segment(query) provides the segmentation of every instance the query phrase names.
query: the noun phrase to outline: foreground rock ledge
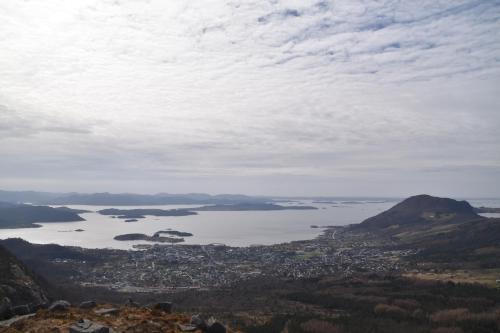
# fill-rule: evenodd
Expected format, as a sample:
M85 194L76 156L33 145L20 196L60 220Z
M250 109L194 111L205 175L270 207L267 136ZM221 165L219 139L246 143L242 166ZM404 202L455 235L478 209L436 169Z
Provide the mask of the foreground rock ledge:
M126 306L119 308L119 315L105 316L98 314L95 310L112 308L116 305L100 305L95 308L89 309L83 309L75 307L70 307L65 311L57 311L39 310L36 314L24 317L11 323L10 326L4 327L0 326L0 333L54 333L85 332L125 332L169 333L180 332L180 327L192 328L191 321L191 315L176 313L169 313L160 310L142 307L138 308ZM242 333L228 328L226 332L231 333ZM201 333L203 330L197 329L193 332Z

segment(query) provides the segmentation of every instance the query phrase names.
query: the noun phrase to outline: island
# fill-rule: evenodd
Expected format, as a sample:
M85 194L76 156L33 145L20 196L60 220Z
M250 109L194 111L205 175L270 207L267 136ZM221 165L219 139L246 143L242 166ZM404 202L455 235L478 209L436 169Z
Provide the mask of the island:
M123 209L110 208L97 211L102 215L113 215L119 218L124 219L134 219L143 218L147 215L156 216L182 216L195 215L198 213L190 211L186 209L171 209L167 210L161 209Z
M132 219L127 219L123 222L136 222L139 220L135 218Z
M152 242L169 243L179 243L184 242L184 238L170 237L166 237L160 236L156 232L153 236L149 236L145 234L136 233L132 233L130 234L126 234L115 236L114 239L120 241L135 241L139 240Z
M500 213L500 208L484 207L475 207L474 210L477 213Z
M337 202L336 201L332 201L323 200L319 201L314 201L311 203L316 204L337 204Z
M183 232L171 230L161 230L163 231L159 231L154 234L153 237L158 237L162 235L160 234L167 234L179 237L189 237L193 236L193 234L188 232Z
M269 203L238 203L234 204L220 204L203 206L191 208L167 209L169 210L159 209L123 209L111 208L100 210L97 212L103 215L117 216L115 217L122 219L126 219L126 222L135 222L134 219L139 219L143 218L147 215L154 216L181 216L196 215L198 211L269 211L292 210L314 210L318 209L317 207L300 205L290 206L286 206Z
M301 206L284 206L275 204L267 203L240 203L236 204L228 204L210 205L192 208L189 208L190 211L267 211L290 210L314 210L319 209L316 207L299 205Z

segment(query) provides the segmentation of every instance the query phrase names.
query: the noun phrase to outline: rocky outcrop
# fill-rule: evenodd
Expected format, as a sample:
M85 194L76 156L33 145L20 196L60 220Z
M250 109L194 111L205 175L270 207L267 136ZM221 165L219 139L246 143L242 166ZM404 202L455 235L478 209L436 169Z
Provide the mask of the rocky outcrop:
M13 316L12 304L9 298L5 297L0 300L0 320L8 319L9 318Z
M31 272L18 260L8 251L0 245L0 320L9 318L15 315L24 315L37 310L39 308L45 306L48 300L47 296L44 290L41 286L42 280Z
M81 302L79 306L82 309L91 309L96 307L97 305L95 301L83 301L85 302Z
M49 308L49 311L55 312L62 311L67 311L71 305L70 303L64 300L59 300L52 303Z
M113 308L105 308L99 309L94 311L95 313L102 316L117 315L120 313L120 309L112 307Z
M20 305L12 308L12 312L16 315L21 316L26 315L31 313L33 309L28 305Z
M96 323L87 319L81 319L76 323L71 326L69 330L70 333L109 333L110 331L109 327Z
M173 304L170 302L158 302L160 303L156 303L153 307L154 309L166 312L166 313L170 313L172 312Z
M199 315L194 315L191 317L190 324L195 327L195 329L207 330L207 324L205 320L202 316L198 314Z
M226 327L222 324L218 322L215 322L209 326L206 331L206 333L226 333Z

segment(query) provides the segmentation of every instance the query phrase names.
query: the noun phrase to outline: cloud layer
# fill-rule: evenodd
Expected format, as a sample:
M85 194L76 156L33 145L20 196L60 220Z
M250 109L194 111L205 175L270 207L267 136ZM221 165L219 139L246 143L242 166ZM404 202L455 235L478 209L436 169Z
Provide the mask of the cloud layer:
M278 1L75 1L49 0L41 1L3 1L0 5L0 106L0 181L4 188L32 188L52 190L166 192L241 192L265 194L400 195L423 192L447 195L500 195L494 185L500 182L500 1Z

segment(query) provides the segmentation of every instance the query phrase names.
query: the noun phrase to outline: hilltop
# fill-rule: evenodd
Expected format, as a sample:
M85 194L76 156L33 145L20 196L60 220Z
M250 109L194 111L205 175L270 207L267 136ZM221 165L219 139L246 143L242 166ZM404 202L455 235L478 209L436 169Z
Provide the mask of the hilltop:
M428 195L418 195L407 198L393 207L373 217L364 220L359 226L364 228L377 229L406 227L419 226L423 225L427 226L435 224L458 223L480 218L475 212L473 207L467 201L459 201L452 199L435 197Z
M465 267L470 269L498 267L500 250L500 218L487 218L476 214L479 210L473 207L466 201L459 201L447 198L441 198L428 195L418 195L409 198L389 209L356 225L351 226L352 231L368 232L389 238L398 247L417 249L419 253L414 255L414 260L419 261L427 260L435 263Z

